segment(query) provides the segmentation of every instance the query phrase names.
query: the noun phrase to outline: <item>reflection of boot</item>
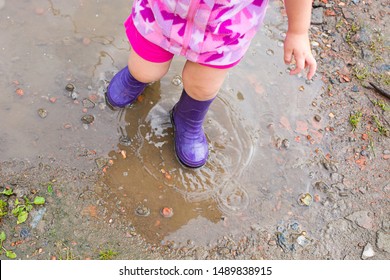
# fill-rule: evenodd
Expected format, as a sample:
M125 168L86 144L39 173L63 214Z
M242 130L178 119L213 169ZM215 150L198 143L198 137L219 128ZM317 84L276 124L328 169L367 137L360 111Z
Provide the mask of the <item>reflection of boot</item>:
M108 87L106 94L106 99L109 104L113 107L118 107L122 108L127 106L134 102L138 96L142 93L147 84L140 82L133 77L129 71L128 67L126 66L113 77Z
M185 166L193 168L200 167L206 163L208 156L208 143L204 133L202 125L206 114L211 103L212 103L213 99L205 101L199 101L192 98L183 90L182 94L178 102L171 111L171 121L174 127L175 152L178 158Z

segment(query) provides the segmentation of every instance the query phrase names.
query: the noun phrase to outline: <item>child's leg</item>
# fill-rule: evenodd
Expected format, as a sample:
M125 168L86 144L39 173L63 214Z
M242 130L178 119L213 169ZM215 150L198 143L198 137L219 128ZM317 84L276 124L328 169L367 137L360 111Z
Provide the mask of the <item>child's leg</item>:
M183 80L184 88L180 99L171 112L171 120L174 126L175 132L175 151L178 158L184 165L194 168L200 167L206 163L208 156L208 143L202 127L203 122L208 109L222 84L229 69L218 69L193 63L188 61L183 70Z
M148 83L160 80L168 71L171 63L171 59L165 62L157 63L146 60L140 56L132 49L129 56L128 63L128 67L132 76L140 82L144 83Z
M192 97L193 99L201 101L213 99L217 94L219 90L223 83L228 71L231 68L220 69L202 65L193 62L187 61L184 67L182 75L184 88L188 95Z

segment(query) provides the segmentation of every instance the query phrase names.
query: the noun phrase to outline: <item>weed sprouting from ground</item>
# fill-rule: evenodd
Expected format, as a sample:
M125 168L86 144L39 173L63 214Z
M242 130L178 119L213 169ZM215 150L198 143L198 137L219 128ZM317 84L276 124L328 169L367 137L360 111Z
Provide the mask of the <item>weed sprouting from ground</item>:
M356 113L350 115L349 119L349 123L350 123L353 129L354 132L355 130L359 124L361 120L362 116L362 112L360 111L359 111L355 112Z
M99 259L102 260L112 260L114 257L118 255L118 253L113 251L110 248L109 250L101 251L99 253Z

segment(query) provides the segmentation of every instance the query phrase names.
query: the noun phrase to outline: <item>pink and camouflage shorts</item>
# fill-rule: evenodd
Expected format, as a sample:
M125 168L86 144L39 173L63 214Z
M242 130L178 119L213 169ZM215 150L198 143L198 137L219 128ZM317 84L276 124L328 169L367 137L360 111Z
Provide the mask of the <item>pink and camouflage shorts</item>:
M216 68L229 68L239 63L249 47L251 41L263 21L268 2L268 0L134 0L131 14L125 22L126 33L135 52L146 60L159 63L171 60L174 55L180 55L191 61Z

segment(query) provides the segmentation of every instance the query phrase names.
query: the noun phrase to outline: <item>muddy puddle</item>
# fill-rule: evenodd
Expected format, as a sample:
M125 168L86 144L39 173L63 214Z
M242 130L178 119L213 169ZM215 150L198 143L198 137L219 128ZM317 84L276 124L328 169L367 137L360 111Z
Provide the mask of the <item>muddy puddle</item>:
M75 148L112 160L104 175L102 183L110 190L107 204L111 211L120 210L122 221L131 223L135 231L151 242L158 244L173 241L178 244L210 245L223 236L243 236L253 227L274 227L279 223L298 220L303 229L315 231L314 220L320 209L313 205L309 214L308 207L299 204L299 195L311 192L315 176L309 159L317 147L321 147L322 123L319 116L315 121L316 104L312 104L314 98L320 94L322 85L318 77L308 83L304 77L290 77L283 61L283 40L286 27L277 4L272 2L263 28L255 38L245 58L229 75L207 116L204 126L209 142L210 156L208 163L201 169L193 170L180 166L173 152L173 133L169 118L169 111L178 99L182 88L178 80L184 60L176 57L168 74L164 79L148 86L141 99L131 107L115 112L105 106L103 95L108 80L126 64L129 48L122 25L130 9L129 1L55 1L13 2L0 0L0 28L1 36L0 89L0 160L15 158L26 159L45 154L69 162L73 162ZM163 207L172 208L173 216L165 219L160 212ZM71 96L64 87L71 82L76 88L77 96ZM92 115L95 120L90 124L85 124L80 119L86 115ZM38 114L39 108L48 111L45 119ZM77 168L87 168L83 161Z

